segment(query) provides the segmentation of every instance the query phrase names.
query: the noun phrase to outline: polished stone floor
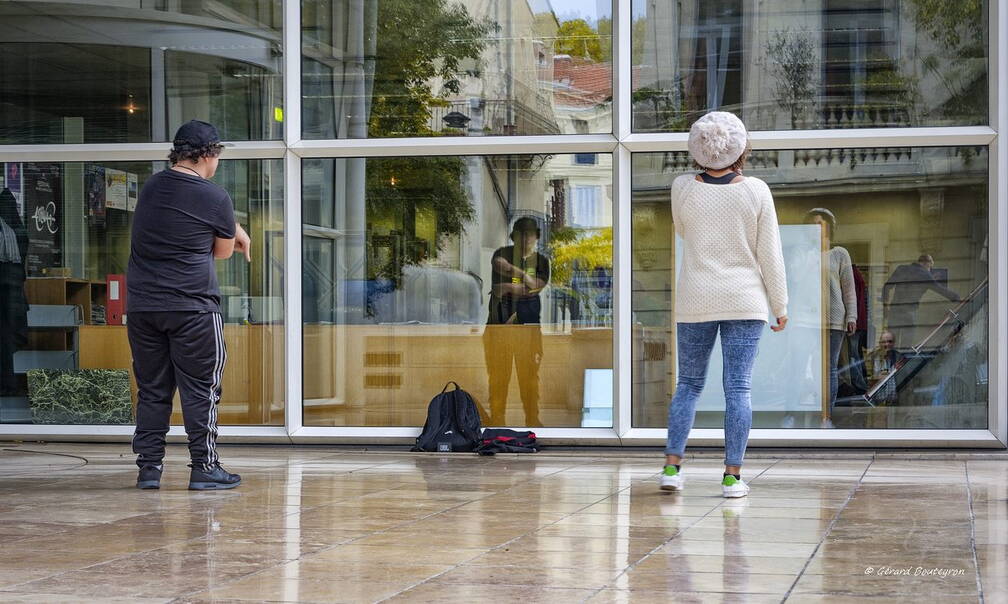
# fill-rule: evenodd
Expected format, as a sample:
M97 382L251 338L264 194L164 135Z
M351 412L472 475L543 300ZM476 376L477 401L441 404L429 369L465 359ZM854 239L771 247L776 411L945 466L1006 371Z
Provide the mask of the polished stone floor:
M226 468L243 474L243 485L236 490L210 493L187 492L184 449L172 446L161 491L134 490L135 468L127 445L0 444L0 602L214 602L227 601L370 602L387 600L409 602L510 601L545 602L1008 602L1008 460L883 459L876 456L802 459L800 454L750 457L743 473L753 490L745 500L724 500L720 495L720 467L715 456L687 460L685 493L663 493L655 487L660 458L607 452L485 457L459 455L447 457L329 448L221 447Z

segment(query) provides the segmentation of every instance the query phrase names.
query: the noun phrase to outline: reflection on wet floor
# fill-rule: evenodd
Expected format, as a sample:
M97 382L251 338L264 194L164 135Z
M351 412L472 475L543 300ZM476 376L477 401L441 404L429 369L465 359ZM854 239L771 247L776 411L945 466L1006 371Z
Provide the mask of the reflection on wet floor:
M288 602L453 601L499 599L552 602L853 602L868 597L889 601L979 602L1008 600L1008 486L1008 460L934 461L886 459L753 459L743 469L753 493L743 500L724 500L720 495L721 466L712 458L686 461L686 490L678 495L656 489L661 459L625 455L438 456L317 448L223 447L227 468L243 474L243 486L231 492L187 492L184 449L171 447L161 491L138 491L128 445L7 445L0 450L0 536L6 553L0 560L0 601L53 602L283 601Z

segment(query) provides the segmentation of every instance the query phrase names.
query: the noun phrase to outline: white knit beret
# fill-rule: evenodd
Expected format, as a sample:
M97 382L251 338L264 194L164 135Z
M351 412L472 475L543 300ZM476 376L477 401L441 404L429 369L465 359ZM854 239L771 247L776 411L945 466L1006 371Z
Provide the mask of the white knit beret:
M688 148L693 159L701 166L712 169L722 169L730 166L743 154L748 142L747 130L741 120L732 113L713 110L695 121L690 130Z

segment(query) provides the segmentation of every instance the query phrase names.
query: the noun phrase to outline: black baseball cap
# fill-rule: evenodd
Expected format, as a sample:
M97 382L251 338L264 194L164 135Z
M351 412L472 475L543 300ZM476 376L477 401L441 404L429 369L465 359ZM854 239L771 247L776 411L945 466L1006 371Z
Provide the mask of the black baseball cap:
M192 147L200 147L208 145L221 145L219 132L215 126L210 123L198 120L190 120L178 129L173 139L173 144L176 146L186 145Z
M517 219L512 228L512 235L516 235L520 233L531 232L535 232L538 237L540 230L538 222L534 218L527 216Z

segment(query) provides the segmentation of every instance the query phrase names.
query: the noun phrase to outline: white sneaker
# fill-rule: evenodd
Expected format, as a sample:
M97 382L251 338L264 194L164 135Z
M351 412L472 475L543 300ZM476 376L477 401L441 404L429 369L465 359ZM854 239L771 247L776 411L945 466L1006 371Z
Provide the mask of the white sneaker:
M733 476L729 475L724 477L722 483L723 497L728 498L739 498L744 497L748 494L750 489L746 483L740 479L737 479Z
M678 491L682 489L684 485L684 479L682 473L675 469L675 466L669 465L664 468L662 473L660 476L660 489L670 491ZM668 474L669 471L674 472L673 474Z

